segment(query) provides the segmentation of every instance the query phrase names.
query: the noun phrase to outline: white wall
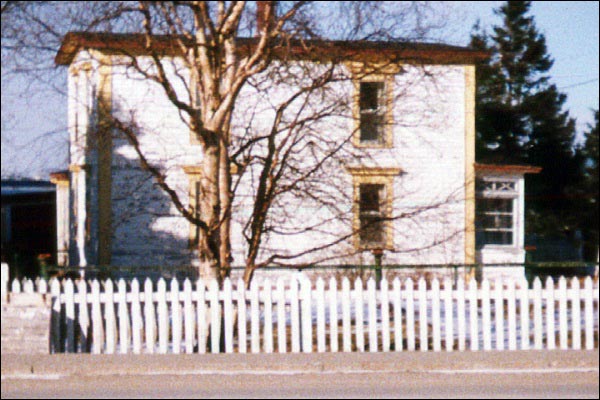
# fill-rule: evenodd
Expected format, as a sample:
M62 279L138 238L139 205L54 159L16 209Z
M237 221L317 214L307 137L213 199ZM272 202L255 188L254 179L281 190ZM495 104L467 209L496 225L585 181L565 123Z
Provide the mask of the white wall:
M463 66L428 66L424 68L408 67L394 78L396 100L394 104L393 149L355 149L350 141L305 188L327 195L329 201L326 205L295 194L286 194L279 199L269 221L288 234L272 232L263 240L265 248L258 261L272 254L295 254L333 241L340 235L350 235L352 223L352 177L344 167L361 165L402 168L403 174L394 178L394 212L415 214L394 222L394 252L385 252L384 263L414 264L464 262L465 102L465 71ZM188 246L189 223L179 215L167 197L138 166L135 152L125 139L115 138L112 165L112 200L113 214L112 263L116 265L186 265L194 260ZM159 87L118 66L112 66L112 92L113 114L123 120L135 120L140 129L140 143L150 162L162 168L184 203L188 202L188 180L181 166L199 164L201 157L200 146L191 144L189 130ZM295 102L286 116L288 122L299 113L304 117L335 103L329 118L307 125L309 135L300 140L305 151L294 155L294 163L310 165L315 162L313 152L325 151L348 139L354 128L352 117L353 83L347 81L337 83L330 89ZM248 86L243 89L234 114L233 135L241 137L249 130L259 135L270 127L276 108L289 97L291 88L282 85L268 90L257 97L256 88ZM252 199L259 170L255 165L243 176L236 194L232 231L234 265L242 265L246 256L245 240L242 235L243 226L252 209ZM324 263L372 263L371 254L353 254L353 242L349 239L334 246L300 258L301 262L320 261ZM296 131L285 131L279 140L294 137ZM177 88L180 96L185 97L187 93L182 86ZM290 181L295 176L289 172L286 176ZM339 74L348 74L341 67Z

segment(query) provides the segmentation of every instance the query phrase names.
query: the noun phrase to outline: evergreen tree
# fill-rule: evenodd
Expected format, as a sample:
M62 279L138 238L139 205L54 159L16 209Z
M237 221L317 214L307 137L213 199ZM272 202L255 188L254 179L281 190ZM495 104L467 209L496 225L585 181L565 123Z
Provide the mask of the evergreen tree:
M585 141L582 150L582 154L584 158L584 180L582 186L583 202L581 216L581 226L583 230L586 244L586 259L598 261L599 231L599 215L598 211L599 201L599 149L598 145L599 137L599 111L595 110L595 125L589 125L589 131L585 133Z
M566 97L551 83L549 74L553 61L547 51L545 37L536 28L533 17L528 15L531 5L530 1L508 1L494 12L502 18L502 25L493 27L493 34L488 35L476 25L471 41L471 47L490 52L491 56L488 62L478 68L477 109L477 160L481 162L526 164L542 167L542 173L526 178L527 231L539 234L558 233L576 228L576 206L568 188L580 179L580 161L573 151L575 131L575 122L563 108Z
M476 26L470 45L477 49L490 51L491 56L487 63L478 67L477 113L478 159L483 161L490 160L509 162L527 162L527 157L525 145L528 141L530 132L527 111L530 96L546 88L549 77L547 73L554 62L546 52L545 37L537 31L532 17L526 15L530 7L530 1L510 1L493 12L503 18L503 25L494 27L494 34L489 36Z

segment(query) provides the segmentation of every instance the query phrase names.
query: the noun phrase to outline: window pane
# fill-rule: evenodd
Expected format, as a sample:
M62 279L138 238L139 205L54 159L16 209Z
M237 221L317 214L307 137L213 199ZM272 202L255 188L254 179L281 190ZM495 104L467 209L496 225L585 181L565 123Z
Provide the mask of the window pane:
M384 86L382 82L360 82L360 110L377 110L381 104L382 95Z
M383 137L383 130L384 120L382 115L375 114L363 113L360 117L360 140L370 142L380 142Z
M498 245L513 245L513 199L483 198L478 198L476 205L476 228L477 232L476 237L476 245L478 249L487 244Z
M384 208L385 186L381 184L361 184L359 188L360 192L359 217L360 215L360 239L362 244L375 245L382 245L385 241L385 223L382 219L384 218Z
M492 212L497 212L508 213L512 214L513 210L513 199L486 198L477 199L477 212L481 214Z
M384 228L384 223L379 216L361 215L360 222L361 225L360 238L362 244L377 245L383 245L385 241Z
M486 231L485 234L485 240L486 244L508 245L512 244L512 232L492 231Z
M512 229L512 215L481 215L481 222L482 220L481 226L488 229L491 228L499 228Z
M383 195L384 185L376 184L360 184L360 213L371 211L376 212L381 212L381 203Z

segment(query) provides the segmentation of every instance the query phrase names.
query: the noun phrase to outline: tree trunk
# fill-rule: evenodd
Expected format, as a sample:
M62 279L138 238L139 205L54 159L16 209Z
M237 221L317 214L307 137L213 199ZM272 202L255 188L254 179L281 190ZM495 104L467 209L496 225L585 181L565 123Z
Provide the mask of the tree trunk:
M206 143L202 165L202 175L200 181L201 193L199 194L200 200L200 217L206 224L208 230L200 229L198 240L199 264L199 277L206 281L216 278L220 283L219 267L220 269L219 250L220 235L219 230L220 204L219 187L219 144L216 133L210 132L205 136L214 139Z
M231 186L231 179L230 160L228 154L227 147L223 144L220 148L219 184L220 192L220 218L219 237L220 241L219 246L220 274L221 283L226 278L230 277L232 256L231 255L230 225L231 223L231 203L232 199Z

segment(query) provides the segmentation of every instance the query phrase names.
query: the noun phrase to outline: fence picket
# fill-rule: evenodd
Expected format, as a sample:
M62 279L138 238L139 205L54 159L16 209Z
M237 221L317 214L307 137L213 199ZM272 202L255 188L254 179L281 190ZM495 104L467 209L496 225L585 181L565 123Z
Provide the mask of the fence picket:
M361 278L357 278L354 283L355 305L355 332L357 351L364 352L365 348L364 337L364 312L363 289Z
M312 353L312 312L311 289L311 282L306 276L302 276L301 283L301 334L302 352L307 353Z
M238 300L237 304L238 308L238 351L241 353L247 353L247 324L246 301L246 289L244 281L240 278L237 285Z
M389 352L391 343L390 342L390 314L389 291L389 285L387 280L383 278L380 283L381 305L381 321L382 343L382 352Z
M42 294L46 294L48 291L48 282L44 279L40 279L38 289L38 293Z
M568 349L568 334L567 311L567 293L566 280L564 277L560 277L559 282L558 296L559 306L559 341L560 349Z
M403 350L402 319L402 306L401 308L402 300L401 283L399 278L397 276L393 282L393 299L394 321L394 350L398 352Z
M542 290L541 281L538 276L534 280L533 294L534 314L534 350L540 350L543 348L542 337L543 332L542 311Z
M168 310L166 294L166 283L164 279L160 278L158 282L157 304L158 326L158 350L159 354L163 354L167 353L168 349L168 337L169 333L168 314Z
M415 324L414 319L415 315L414 302L414 284L411 278L408 278L405 283L406 291L406 326L407 344L407 348L409 351L413 351L416 349L415 342Z
M591 277L587 276L584 282L584 303L585 311L584 309L585 321L585 348L591 351L594 347L594 333L593 326L594 328L593 309L593 289Z
M328 294L329 298L329 324L330 346L330 352L339 352L338 331L338 317L337 282L334 277L331 277L329 283L329 290Z
M92 341L92 350L93 354L101 354L104 348L104 340L103 321L101 309L100 289L100 285L99 281L95 279L92 283L91 290L92 288L92 330L93 334Z
M265 353L272 353L274 349L273 342L273 325L272 302L272 286L270 280L267 278L264 282L263 286L264 290L264 315L263 344Z
M287 336L286 331L286 307L285 284L283 278L278 278L276 286L277 310L277 335L278 353L287 353L287 345L286 341Z
M556 348L555 327L555 296L554 283L551 277L548 277L546 281L545 293L546 295L546 324L547 350L553 350Z
M197 318L198 340L198 352L202 354L206 353L207 347L208 329L209 325L208 314L206 307L206 286L203 280L198 280L197 283L196 293L197 295Z
M427 293L426 282L424 278L420 278L418 282L418 291L419 313L419 347L420 351L428 351L428 328L427 307Z
M121 278L118 283L118 307L119 329L119 349L121 354L127 354L129 350L129 330L129 319L127 301L127 290L125 281Z
M291 350L294 354L300 352L300 320L299 297L299 291L298 287L299 283L295 274L290 281L290 301L291 335Z
M506 291L508 314L508 350L517 350L516 318L516 311L515 282L511 278L508 282L508 286Z
M457 320L458 342L458 351L466 351L466 319L465 296L465 284L463 279L459 279L456 284L457 306Z
M572 348L575 350L581 350L581 308L580 285L578 277L573 277L571 282L572 294L571 298L572 310Z
M351 329L350 306L351 299L350 288L350 283L348 278L344 277L342 281L342 319L343 341L343 351L348 352L352 351L351 336Z
M321 353L326 351L325 344L326 340L325 331L325 304L324 283L323 279L319 277L316 284L316 291L315 304L317 312L317 325L316 329L317 335L317 351Z
M12 282L11 287L11 293L16 294L22 293L21 292L21 283L16 279L15 278Z
M530 308L529 293L528 282L523 279L520 281L519 290L520 294L519 299L519 310L521 325L520 323L521 335L521 350L529 350L530 346L529 328L530 320Z
M234 321L232 298L232 286L231 282L229 278L226 278L223 284L223 308L224 328L225 350L226 353L233 353L233 335Z
M440 305L440 288L438 279L433 279L432 286L432 306L431 310L432 318L432 325L433 333L432 331L433 341L433 350L437 352L441 351L441 328Z
M34 293L34 284L32 280L30 279L25 279L23 282L23 292L29 294Z
M259 321L260 317L259 306L259 286L257 281L253 280L250 287L250 297L251 307L250 311L251 327L251 353L260 353L260 330Z
M105 309L106 331L106 354L114 354L116 351L117 334L116 315L115 317L114 302L115 298L114 293L114 286L112 280L108 279L105 282L105 294L104 305Z
M185 335L184 333L185 341L185 352L188 354L193 353L194 349L194 340L195 322L195 318L194 309L192 301L192 284L190 279L186 278L184 282L183 296L184 312L184 325Z
M471 279L469 282L469 312L470 342L470 349L473 351L477 351L479 348L478 313L478 292L477 283L475 279Z
M65 312L66 334L66 352L71 353L75 352L75 312L74 289L74 284L71 279L67 279L64 283ZM25 284L23 288L27 287Z
M367 291L368 313L368 321L369 343L369 352L377 352L377 318L376 295L375 279L370 278L367 283Z
M494 287L495 285L494 292L495 296L494 301L495 320L496 342L496 350L504 350L504 305L503 286L502 282L500 278L495 280Z
M171 281L171 290L170 294L171 306L171 321L172 349L173 353L178 354L181 352L181 341L183 332L180 299L179 283L175 277Z
M51 343L51 353L58 353L63 351L61 344L61 310L62 306L60 288L60 284L58 280L54 279L51 284L52 309L51 314L51 334L52 338ZM15 281L18 285L18 280L13 280L11 290L15 288ZM20 284L17 289L20 291ZM12 291L14 293L20 293Z
M482 294L482 319L483 341L483 349L487 351L492 350L491 339L491 318L490 295L490 284L487 279L482 282L481 296Z
M209 285L210 318L211 351L211 353L215 354L220 352L221 324L221 312L219 298L219 287L218 283L216 279L212 279Z
M153 286L152 281L147 277L144 284L144 318L146 347L146 351L151 354L155 353L157 333L157 329L153 293Z
M79 295L78 307L79 315L78 320L80 340L80 347L81 352L87 352L88 350L89 337L88 339L89 321L88 307L87 296L87 284L85 280L80 280L77 285L78 289L78 297ZM43 279L41 282L45 282Z
M454 343L454 328L453 323L454 319L453 310L453 294L452 285L450 279L446 278L444 281L444 295L442 296L444 300L445 312L444 326L445 330L445 349L449 352L453 351Z
M134 278L131 282L131 326L132 348L132 352L135 354L140 354L142 349L142 339L143 323L141 310L140 287L138 279Z

